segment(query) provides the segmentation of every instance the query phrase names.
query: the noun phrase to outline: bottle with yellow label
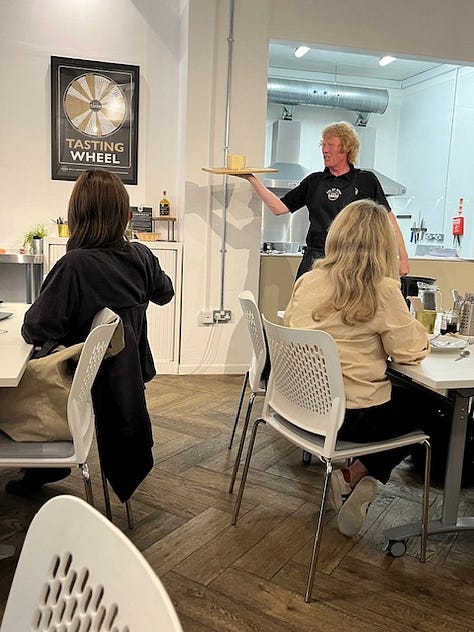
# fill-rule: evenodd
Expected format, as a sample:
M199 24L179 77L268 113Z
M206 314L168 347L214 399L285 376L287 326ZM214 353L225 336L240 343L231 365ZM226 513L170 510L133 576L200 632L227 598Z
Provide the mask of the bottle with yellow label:
M159 215L162 216L169 216L170 214L170 203L166 196L166 191L163 191L163 197L160 202L159 211Z

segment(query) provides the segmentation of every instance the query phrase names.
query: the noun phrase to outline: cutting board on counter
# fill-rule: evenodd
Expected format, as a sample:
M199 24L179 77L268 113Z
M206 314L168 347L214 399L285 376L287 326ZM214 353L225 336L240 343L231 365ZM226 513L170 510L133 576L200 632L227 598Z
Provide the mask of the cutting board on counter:
M203 171L217 175L248 175L256 173L264 173L277 172L279 169L260 167L247 167L243 169L231 169L224 167L218 167L206 168L202 168Z

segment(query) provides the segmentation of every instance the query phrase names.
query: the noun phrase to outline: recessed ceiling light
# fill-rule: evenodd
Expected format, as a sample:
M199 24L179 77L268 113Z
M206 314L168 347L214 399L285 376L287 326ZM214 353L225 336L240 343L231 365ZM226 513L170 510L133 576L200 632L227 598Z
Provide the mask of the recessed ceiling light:
M379 62L378 62L380 66L385 66L391 63L397 59L398 58L396 58L392 56L384 56L379 58Z
M299 58L303 56L311 50L310 47L304 46L300 46L295 49L294 54L297 58Z

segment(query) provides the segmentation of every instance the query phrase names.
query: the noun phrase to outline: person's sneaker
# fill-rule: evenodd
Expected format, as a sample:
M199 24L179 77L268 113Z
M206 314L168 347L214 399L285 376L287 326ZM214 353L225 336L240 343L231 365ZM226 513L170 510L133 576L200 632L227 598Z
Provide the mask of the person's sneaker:
M352 492L352 487L345 481L342 470L339 469L332 472L329 484L329 500L336 511L340 510L344 503Z
M44 484L58 481L67 477L71 472L71 468L22 468L18 477L7 482L5 486L5 492L13 494L26 494L38 491Z
M377 480L370 476L365 476L355 485L349 497L343 504L337 516L337 522L338 530L344 535L350 537L354 536L361 531L363 527L368 507L377 494L378 490Z

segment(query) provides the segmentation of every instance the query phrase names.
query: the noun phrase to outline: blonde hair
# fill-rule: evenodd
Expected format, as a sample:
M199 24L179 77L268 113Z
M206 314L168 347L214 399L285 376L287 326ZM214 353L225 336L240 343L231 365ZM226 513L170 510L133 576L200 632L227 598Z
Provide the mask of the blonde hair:
M347 123L342 121L340 122L334 123L325 127L322 132L322 136L323 140L329 137L336 137L340 139L340 146L343 152L347 152L347 161L351 164L355 164L357 160L360 146L360 140L353 127Z
M329 296L325 302L313 310L312 317L317 323L323 316L334 310L340 313L344 324L352 325L358 322L368 322L374 318L378 305L377 299L378 285L384 277L399 278L397 257L396 238L386 208L368 199L363 199L351 203L344 208L332 222L326 241L325 247L326 257L315 262L313 268L328 271Z

